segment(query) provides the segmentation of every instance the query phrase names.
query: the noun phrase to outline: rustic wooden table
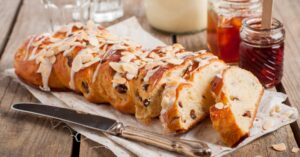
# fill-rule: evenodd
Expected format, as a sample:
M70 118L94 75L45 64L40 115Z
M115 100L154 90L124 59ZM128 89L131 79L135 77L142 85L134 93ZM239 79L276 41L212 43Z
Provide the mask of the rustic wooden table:
M23 87L9 78L1 78L0 85L0 156L78 156L82 157L89 156L115 156L111 151L79 135L77 137L81 138L80 142L76 142L68 128L63 125L55 127L51 124L52 120L27 115L13 111L9 108L11 104L22 101L31 102L37 102L37 100ZM1 59L0 66L1 70L12 67L13 61L12 59L15 51L28 35L47 31L49 24L46 18L43 6L40 0L2 0L0 3L0 49ZM295 107L300 111L300 45L298 40L300 40L300 20L298 16L300 15L300 0L275 0L274 8L276 13L273 15L284 23L286 31L284 76L281 84L275 90L287 93L289 97L287 104ZM299 147L300 143L300 133L299 129L300 123L300 118L294 123L281 128L274 132L263 137L235 152L228 156L246 156L252 157L257 155L274 157L279 156L283 157L292 156L300 156L300 153L296 154L291 152L292 147ZM206 48L206 41L205 32L187 35L180 35L164 34L152 29L145 18L142 0L124 0L125 4L125 16L109 25L133 16L137 17L143 28L156 37L168 44L176 42L183 44L189 50L197 50ZM284 142L287 147L287 151L281 152L274 151L270 146L273 144Z

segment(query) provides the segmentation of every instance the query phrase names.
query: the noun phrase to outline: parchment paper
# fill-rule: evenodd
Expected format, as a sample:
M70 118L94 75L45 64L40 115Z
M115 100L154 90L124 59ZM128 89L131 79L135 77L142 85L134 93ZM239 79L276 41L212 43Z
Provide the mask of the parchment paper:
M200 123L194 128L187 133L176 137L193 140L200 140L206 142L212 150L212 156L222 156L238 149L256 139L283 126L293 122L298 118L298 113L297 109L283 104L282 103L287 97L285 94L271 91L266 91L261 102L254 125L250 132L250 136L247 138L235 148L233 149L224 146L217 132L212 127L210 120L208 119ZM91 103L85 100L83 96L70 92L45 92L35 89L24 84L18 80L14 72L14 69L8 69L4 72L6 76L10 76L14 78L22 84L39 100L44 104L69 108L88 113L115 119L122 122L126 125L129 125L161 133L166 134L158 120L154 120L150 125L144 125L137 121L133 116L120 113L108 105ZM133 154L139 156L179 156L177 154L144 144L97 132L92 131L72 124L67 124L81 134L92 140L101 144L108 148L117 156L132 156ZM136 42L141 44L146 48L150 49L160 45L166 45L142 29L137 20L133 17L108 28L112 33L123 37L127 37ZM268 129L263 129L263 125L268 122L274 124ZM274 109L274 105L281 109L272 115L269 113Z

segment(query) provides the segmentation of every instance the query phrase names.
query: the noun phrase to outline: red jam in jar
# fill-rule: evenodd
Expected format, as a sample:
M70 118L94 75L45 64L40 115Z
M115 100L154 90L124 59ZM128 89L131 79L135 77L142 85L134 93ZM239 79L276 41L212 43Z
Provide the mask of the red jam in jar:
M209 49L216 55L221 59L228 63L238 63L239 59L240 30L242 23L242 19L249 17L257 17L261 15L261 0L209 0L208 15L207 41Z
M244 20L240 35L241 39L240 50L240 67L250 71L257 76L261 83L267 88L272 87L280 83L283 73L283 67L284 45L285 31L282 24L277 20L273 18L271 28L267 29L261 29L261 18L249 18Z

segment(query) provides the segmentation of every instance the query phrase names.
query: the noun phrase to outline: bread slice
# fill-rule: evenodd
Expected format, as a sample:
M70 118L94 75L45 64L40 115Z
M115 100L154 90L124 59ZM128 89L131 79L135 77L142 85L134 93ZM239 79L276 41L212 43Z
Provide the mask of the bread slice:
M181 50L176 53L176 55L182 55L185 53L193 53L185 57L182 63L178 64L174 64L167 62L167 64L155 67L151 69L144 68L140 70L138 78L134 82L135 87L134 92L135 99L136 115L135 113L136 118L146 123L148 123L151 119L159 116L162 108L161 109L162 94L164 90L167 83L176 80L181 80L187 73L189 69L193 68L192 65L193 61L203 57L215 57L210 53L205 52L201 53L194 52L190 52L183 50ZM161 48L156 49L151 52L160 55L161 58L168 57L167 53L162 52ZM176 49L176 45L172 45L171 50Z
M216 76L211 85L212 92L215 97L217 102L210 109L210 117L212 121L213 126L220 134L225 144L232 147L238 144L245 138L249 136L250 128L252 127L254 118L255 118L258 107L264 91L264 89L257 78L250 72L245 70L238 67L230 67L225 70L221 74Z
M210 83L213 79L215 75L227 67L227 65L222 61L216 58L215 58L204 64L196 66L198 67L185 76L186 82L175 84L177 83L170 83L166 85L166 88L163 94L162 109L160 118L163 124L169 131L174 132L186 132L190 128L196 124L207 116L209 112L209 107L215 103L214 99L210 91ZM170 99L173 98L174 100Z

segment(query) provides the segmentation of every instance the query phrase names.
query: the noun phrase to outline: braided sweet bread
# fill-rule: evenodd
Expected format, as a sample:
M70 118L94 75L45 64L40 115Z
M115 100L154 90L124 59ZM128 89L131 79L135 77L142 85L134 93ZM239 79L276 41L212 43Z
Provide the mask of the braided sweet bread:
M63 27L54 33L35 36L30 37L18 50L15 56L15 61L14 65L17 76L26 83L45 91L56 90L63 91L67 90L74 91L83 95L88 101L96 103L109 103L115 108L121 112L131 114L135 114L136 118L147 123L152 119L159 116L164 126L169 130L175 132L185 132L204 118L209 115L209 108L214 105L216 99L210 89L210 83L216 75L229 67L225 63L212 54L205 51L192 52L186 50L179 44L162 47L158 47L150 51L146 51L139 45L127 39L119 38L111 34L105 29L88 22L86 26L80 23L69 24ZM244 77L254 77L250 72ZM261 94L254 99L260 100ZM256 104L253 104L254 108L258 108ZM217 118L213 116L215 122Z

